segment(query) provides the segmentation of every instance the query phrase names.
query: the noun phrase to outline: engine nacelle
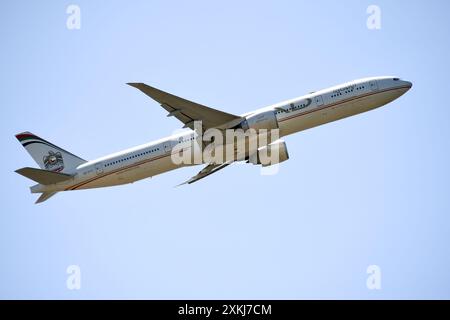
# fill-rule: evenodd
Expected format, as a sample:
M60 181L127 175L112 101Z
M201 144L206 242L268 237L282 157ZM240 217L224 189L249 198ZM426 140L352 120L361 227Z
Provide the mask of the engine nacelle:
M263 112L249 115L241 124L240 127L245 130L250 129L254 129L258 131L260 129L268 129L266 130L278 129L279 127L275 112L274 110L270 110Z
M260 164L265 167L283 162L289 159L289 155L287 149L286 143L282 140L278 140L268 145L260 148L259 148L257 152L249 157L249 163L256 165Z

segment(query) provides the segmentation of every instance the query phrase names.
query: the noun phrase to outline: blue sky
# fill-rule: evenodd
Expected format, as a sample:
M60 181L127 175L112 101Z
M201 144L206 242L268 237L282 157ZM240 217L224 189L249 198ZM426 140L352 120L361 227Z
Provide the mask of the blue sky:
M445 1L349 1L74 1L13 1L2 3L0 30L2 44L0 54L1 116L0 137L3 149L0 229L0 298L51 298L64 299L96 298L205 299L230 298L311 299L450 298L449 218L449 109L446 102L449 91L449 3ZM281 165L279 175L261 176L258 167L236 164L191 186L173 187L198 172L200 167L186 168L121 187L62 193L37 207L28 189L32 182L14 173L17 168L36 165L13 135L26 129L84 158L91 159L166 136L180 127L159 105L125 82L143 82L206 105L237 114L354 79L380 75L396 75L413 82L415 86L404 96L383 108L286 137L291 159ZM66 26L66 7L73 3L81 8L81 30L70 30ZM77 264L81 270L81 290L66 289L66 267ZM381 30L368 30L366 8L373 3L381 8ZM366 286L368 265L380 266L382 290L369 290Z

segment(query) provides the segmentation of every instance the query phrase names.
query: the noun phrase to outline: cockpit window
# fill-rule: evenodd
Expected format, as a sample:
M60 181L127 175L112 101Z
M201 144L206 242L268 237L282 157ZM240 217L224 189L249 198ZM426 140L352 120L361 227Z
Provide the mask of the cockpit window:
M401 79L397 78L393 78L394 81L399 81Z

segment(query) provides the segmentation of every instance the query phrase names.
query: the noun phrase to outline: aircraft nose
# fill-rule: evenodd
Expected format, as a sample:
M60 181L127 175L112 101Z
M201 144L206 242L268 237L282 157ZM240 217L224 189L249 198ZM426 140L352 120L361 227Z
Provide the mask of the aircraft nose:
M413 85L412 82L408 81L404 81L404 85L409 88L408 89L408 90L412 88Z

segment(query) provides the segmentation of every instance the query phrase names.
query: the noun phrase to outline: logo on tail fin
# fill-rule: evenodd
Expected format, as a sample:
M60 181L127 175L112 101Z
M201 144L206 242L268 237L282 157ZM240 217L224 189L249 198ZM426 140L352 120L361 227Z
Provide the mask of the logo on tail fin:
M59 172L63 170L64 168L64 163L63 158L61 152L57 152L49 151L47 155L43 157L43 162L45 166L45 169L51 171L55 172Z

